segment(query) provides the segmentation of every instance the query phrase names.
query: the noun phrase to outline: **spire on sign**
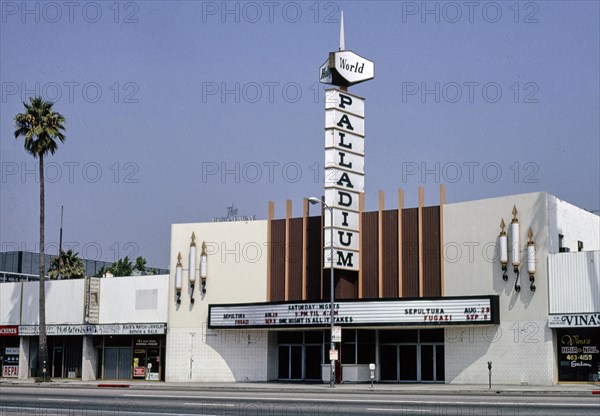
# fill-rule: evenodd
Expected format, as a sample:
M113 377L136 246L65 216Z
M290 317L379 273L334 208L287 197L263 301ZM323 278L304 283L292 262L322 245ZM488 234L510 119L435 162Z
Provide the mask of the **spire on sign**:
M341 11L341 16L340 35L340 39L339 50L341 51L345 50L345 44L344 25L344 20L343 11Z

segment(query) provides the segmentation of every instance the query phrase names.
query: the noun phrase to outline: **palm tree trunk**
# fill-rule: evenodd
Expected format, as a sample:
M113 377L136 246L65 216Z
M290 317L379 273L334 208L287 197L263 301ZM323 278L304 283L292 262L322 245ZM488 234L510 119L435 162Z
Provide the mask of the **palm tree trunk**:
M44 225L45 221L44 174L44 156L40 153L40 163L39 168L40 172L40 242L39 265L39 350L38 361L39 375L46 379L49 361L48 349L46 331L45 296L45 240Z

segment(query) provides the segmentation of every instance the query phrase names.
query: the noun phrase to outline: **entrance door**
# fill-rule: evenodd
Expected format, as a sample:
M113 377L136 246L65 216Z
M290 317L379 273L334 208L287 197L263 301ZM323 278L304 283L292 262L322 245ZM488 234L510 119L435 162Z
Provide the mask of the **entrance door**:
M444 372L444 345L421 345L421 381L426 382L435 382L444 381L445 377Z
M53 358L52 377L57 378L63 378L63 346L55 346L53 349Z
M445 378L444 369L444 344L438 341L441 333L443 342L443 332L419 331L419 337L414 336L411 342L406 342L406 335L401 343L395 340L404 338L402 333L392 334L396 339L380 332L380 340L385 341L379 345L379 357L380 379L383 382L443 382Z
M283 345L279 347L279 373L278 378L281 380L302 380L303 378L302 372L303 366L302 345Z
M381 345L380 348L380 377L381 381L389 381L398 382L398 370L397 345Z
M305 372L305 380L321 380L321 375L322 349L321 345L307 345L305 348Z
M119 348L118 376L119 379L132 379L132 370L133 356L131 348Z
M103 379L132 379L132 373L133 357L131 347L106 347L104 351L104 370Z

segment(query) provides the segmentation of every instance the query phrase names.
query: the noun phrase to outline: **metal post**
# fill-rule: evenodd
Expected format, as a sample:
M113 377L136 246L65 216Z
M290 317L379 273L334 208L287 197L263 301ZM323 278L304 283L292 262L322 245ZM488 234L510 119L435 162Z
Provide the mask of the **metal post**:
M492 370L492 361L488 361L488 362L489 378L488 389L491 390L491 386Z
M321 204L323 209L328 209L330 213L330 290L331 294L330 313L330 386L332 389L335 385L335 362L332 358L331 353L335 348L334 337L333 339L334 319L334 260L334 232L333 227L334 221L333 208L326 204L324 200L314 197L310 197L307 201L311 204Z
M333 337L334 317L334 254L333 241L334 243L333 235L334 237L333 228L333 211L332 207L328 207L323 201L323 205L327 206L330 212L330 257L330 290L331 294L330 317L330 349L332 352L335 348ZM330 358L330 386L332 389L335 385L335 364L334 360Z

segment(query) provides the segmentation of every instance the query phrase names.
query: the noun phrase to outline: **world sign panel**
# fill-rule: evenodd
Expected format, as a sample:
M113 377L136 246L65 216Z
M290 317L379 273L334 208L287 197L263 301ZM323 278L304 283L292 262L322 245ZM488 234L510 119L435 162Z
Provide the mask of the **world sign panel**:
M362 57L352 51L346 50L345 51L331 52L328 59L319 69L319 76L320 82L340 86L351 86L374 78L374 62Z

